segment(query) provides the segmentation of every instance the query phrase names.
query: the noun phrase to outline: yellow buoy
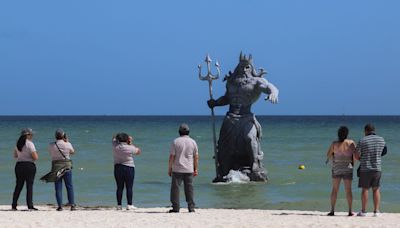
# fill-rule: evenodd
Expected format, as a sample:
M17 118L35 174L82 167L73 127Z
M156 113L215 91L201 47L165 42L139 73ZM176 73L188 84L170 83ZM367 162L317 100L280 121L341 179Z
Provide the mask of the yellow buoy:
M305 166L303 165L299 165L298 169L302 169L301 170L305 169Z

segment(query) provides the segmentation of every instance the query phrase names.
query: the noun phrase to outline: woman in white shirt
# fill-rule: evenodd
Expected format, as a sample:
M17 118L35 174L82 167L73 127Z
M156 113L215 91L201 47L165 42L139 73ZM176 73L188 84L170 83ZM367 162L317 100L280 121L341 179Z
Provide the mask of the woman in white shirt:
M33 206L33 185L36 172L36 166L34 161L38 160L38 154L34 145L32 141L33 135L33 131L29 128L21 130L21 134L17 142L16 147L14 150L14 157L17 161L15 166L16 184L13 196L12 206L12 210L17 211L17 202L25 182L26 182L26 197L27 205L29 210L39 210Z
M132 203L133 193L133 186L135 174L135 166L134 162L133 155L139 155L141 152L140 148L137 147L132 144L133 138L125 133L118 133L112 140L113 149L114 165L114 176L116 181L117 187L116 195L117 197L117 210L122 210L122 198L124 187L126 185L127 203L127 210L137 209Z

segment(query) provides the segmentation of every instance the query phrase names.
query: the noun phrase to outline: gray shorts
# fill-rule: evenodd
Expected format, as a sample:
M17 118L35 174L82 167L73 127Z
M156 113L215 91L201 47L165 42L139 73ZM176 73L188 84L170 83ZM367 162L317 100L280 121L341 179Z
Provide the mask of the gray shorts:
M332 172L332 178L347 179L352 180L353 178L353 173L336 174L335 174Z
M373 188L380 187L381 171L369 171L367 172L360 172L359 182L358 187L361 188L366 188L368 189L372 187Z

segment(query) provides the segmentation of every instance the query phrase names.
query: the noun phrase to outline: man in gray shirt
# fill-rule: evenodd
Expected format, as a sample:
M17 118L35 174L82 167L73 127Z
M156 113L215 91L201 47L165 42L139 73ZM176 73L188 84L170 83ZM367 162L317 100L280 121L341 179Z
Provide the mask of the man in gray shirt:
M184 189L189 212L194 212L195 204L193 198L193 177L198 175L198 147L196 143L193 139L189 137L189 126L186 124L180 124L179 131L180 137L176 138L173 142L170 149L169 163L168 174L172 177L171 188L171 192L170 197L172 205L172 209L169 211L170 213L179 212L180 207L179 204L179 187L183 180L184 184Z
M375 134L375 127L371 124L367 124L364 128L365 137L364 137L358 142L357 147L356 159L360 159L359 185L358 183L359 188L362 188L362 193L361 197L362 203L362 210L356 215L361 216L366 216L366 210L368 199L368 191L371 187L373 191L374 211L374 216L379 216L380 196L380 192L381 164L381 157L387 153L387 150L385 142L383 138Z

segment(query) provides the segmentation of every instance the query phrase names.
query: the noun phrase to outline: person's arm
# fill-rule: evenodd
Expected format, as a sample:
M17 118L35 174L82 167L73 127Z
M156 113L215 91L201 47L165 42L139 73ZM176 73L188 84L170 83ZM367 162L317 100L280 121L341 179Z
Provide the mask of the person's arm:
M168 173L169 176L172 176L172 166L175 159L175 155L171 154L170 154L169 158Z
M387 154L387 146L385 145L382 152L381 156L383 156Z
M332 158L334 153L334 148L333 150L334 146L334 143L332 143L329 148L327 152L327 158L325 162L327 164L331 158Z
M116 135L113 135L112 138L112 145L114 149L118 144L118 142L116 138Z
M356 160L360 160L361 156L361 146L359 141L355 149L354 157Z
M70 155L76 154L75 153L75 151L71 143L67 142L69 143L69 145L70 149L69 147L70 151L69 150Z
M37 151L33 151L31 154L31 156L34 161L38 160L39 156L38 158L38 154Z
M13 152L13 156L16 160L18 158L17 149L16 147Z
M140 155L141 153L141 149L135 145L133 143L133 137L131 136L129 136L127 143L129 145L133 146L133 155Z
M31 156L34 161L38 160L38 154L35 147L33 143L29 143L29 144L27 143L26 145L31 152Z
M194 165L193 163L194 167L194 171L193 176L198 176L198 164L199 156L197 152L194 156Z
M273 84L268 82L266 79L262 78L260 78L259 81L259 87L263 93L269 94L268 95L265 99L265 100L269 100L272 104L278 103L278 99L279 91Z
M174 146L175 141L171 144L170 148L170 152L168 166L168 175L171 176L172 176L172 167L175 160L176 155L175 150L175 144Z
M356 144L354 141L351 141L350 148L352 152L353 150L353 166L354 164L354 160L360 160L360 157L358 156Z
M140 148L135 146L135 152L132 154L136 155L140 155L141 153L141 149Z

